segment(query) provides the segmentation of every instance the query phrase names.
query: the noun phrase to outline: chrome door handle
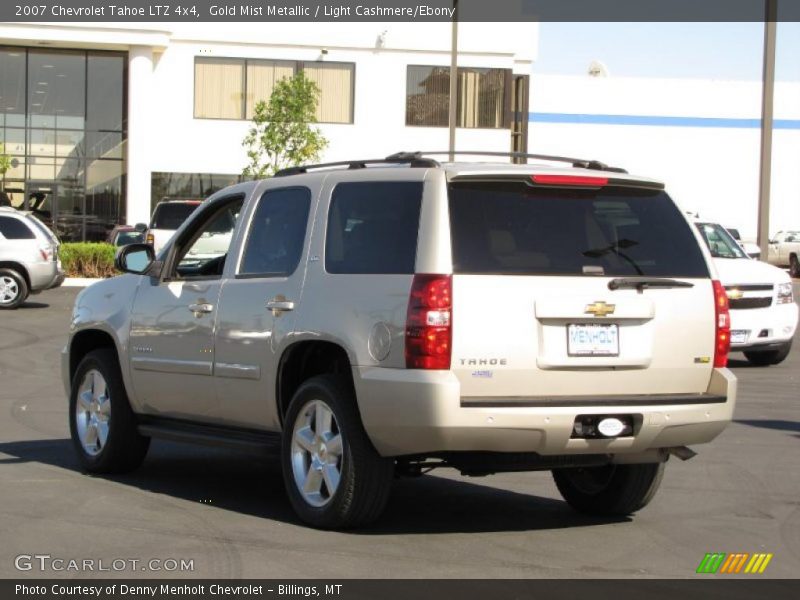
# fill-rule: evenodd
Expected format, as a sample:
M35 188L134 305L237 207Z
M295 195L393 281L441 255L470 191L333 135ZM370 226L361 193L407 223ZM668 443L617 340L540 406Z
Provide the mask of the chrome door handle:
M277 316L279 313L287 311L292 311L295 306L294 302L283 299L274 299L266 302L266 308L272 311L274 316Z
M188 306L189 310L195 314L195 316L199 317L203 314L211 313L215 307L211 304L207 303L195 303Z

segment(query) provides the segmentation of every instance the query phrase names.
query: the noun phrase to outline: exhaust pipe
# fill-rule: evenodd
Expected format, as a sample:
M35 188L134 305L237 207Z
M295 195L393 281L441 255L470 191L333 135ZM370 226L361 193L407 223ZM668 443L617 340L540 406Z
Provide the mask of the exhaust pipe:
M678 447L671 447L667 449L670 454L680 459L680 460L685 461L697 456L697 453L685 446Z

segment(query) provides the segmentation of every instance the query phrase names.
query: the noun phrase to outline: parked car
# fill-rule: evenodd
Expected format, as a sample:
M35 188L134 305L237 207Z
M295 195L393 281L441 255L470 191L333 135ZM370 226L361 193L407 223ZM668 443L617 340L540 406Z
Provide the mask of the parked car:
M794 300L791 278L783 270L762 262L750 259L725 228L716 223L698 221L696 225L709 248L729 300L731 324L731 351L742 351L749 362L759 366L779 364L787 358L791 350L793 337L798 323L798 307Z
M761 255L760 247L756 244L751 242L743 242L739 230L735 228L725 228L731 236L750 258L759 259Z
M132 244L118 251L117 267L128 274L94 284L77 296L62 365L73 444L83 468L90 472L123 472L139 466L153 437L280 450L285 484L293 508L304 522L327 529L365 525L382 514L394 476L416 476L436 467L452 467L471 477L507 471L551 471L561 494L574 509L591 514L628 515L644 507L657 491L668 457L694 457L688 446L712 441L731 422L737 382L726 366L729 343L728 300L705 245L660 184L595 162L569 159L569 166L439 162L421 154L402 153L383 159L292 168L267 180L237 184L214 194L181 226L156 259L152 246ZM206 233L218 230L222 221L231 227L227 251L199 260L190 255Z
M14 309L19 307L30 294L37 294L45 290L61 286L65 277L58 254L59 242L55 235L40 221L32 214L21 212L9 207L0 207L0 309Z
M166 200L158 203L152 215L150 223L145 232L145 241L153 246L157 255L185 221L189 218L202 202L201 200Z
M109 233L106 240L108 243L118 247L127 245L133 243L140 243L144 242L144 237L146 226L116 225Z
M789 231L779 231L770 242L768 256L769 263L782 268L788 268L792 277L800 277L800 230L793 230Z

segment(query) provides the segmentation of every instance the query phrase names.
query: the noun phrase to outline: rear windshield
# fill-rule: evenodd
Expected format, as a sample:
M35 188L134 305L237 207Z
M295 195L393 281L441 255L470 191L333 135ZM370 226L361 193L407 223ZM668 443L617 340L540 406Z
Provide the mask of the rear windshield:
M718 224L712 223L695 223L709 249L713 258L749 258L743 250L725 228Z
M458 182L450 185L449 199L454 272L466 274L585 275L679 277L708 277L709 273L698 243L685 219L664 191L618 188L587 190L537 188L522 182Z
M151 229L177 230L184 222L200 205L193 203L173 202L175 203L164 203L157 206L153 215L151 225Z

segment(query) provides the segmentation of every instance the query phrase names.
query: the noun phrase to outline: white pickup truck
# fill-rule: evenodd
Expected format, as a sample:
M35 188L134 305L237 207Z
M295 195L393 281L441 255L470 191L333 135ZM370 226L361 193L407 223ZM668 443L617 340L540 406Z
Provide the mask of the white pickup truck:
M786 231L779 231L770 241L768 251L768 262L773 265L783 268L789 268L792 277L800 277L800 229Z

